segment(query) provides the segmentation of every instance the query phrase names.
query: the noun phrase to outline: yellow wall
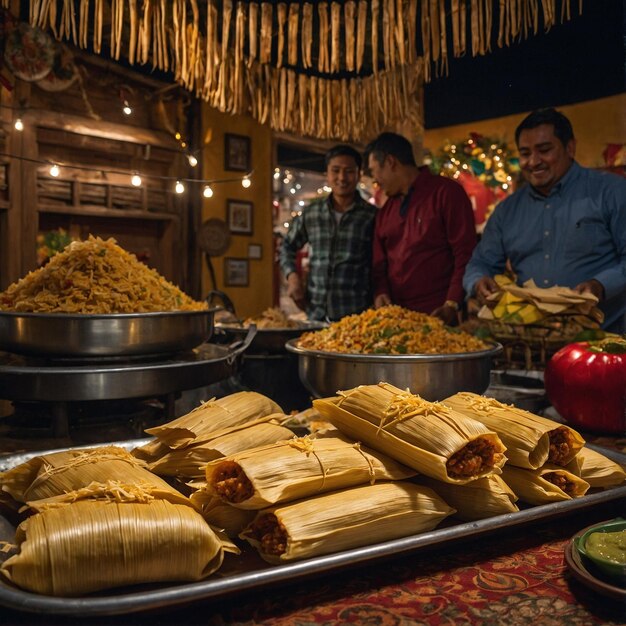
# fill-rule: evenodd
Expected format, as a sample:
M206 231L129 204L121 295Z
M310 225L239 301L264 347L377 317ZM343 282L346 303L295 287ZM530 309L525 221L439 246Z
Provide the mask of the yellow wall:
M581 165L589 167L604 167L603 153L607 143L626 143L626 93L614 96L575 104L555 107L569 118L572 124L577 142L576 159ZM471 131L504 141L511 147L515 147L514 132L516 127L529 112L520 114L440 128L425 131L424 146L436 153L445 142L464 140Z
M202 119L202 136L205 143L203 149L203 179L214 180L234 178L239 180L213 185L214 195L209 199L203 199L203 220L216 217L227 221L227 200L232 199L253 202L253 235L231 234L231 244L223 256L212 258L218 289L223 291L233 300L238 317L254 316L272 305L273 269L272 209L272 136L269 128L259 125L252 118L223 114L204 104ZM240 180L244 173L224 170L224 145L226 133L249 136L251 141L252 187L243 189ZM249 259L249 287L224 286L224 257L248 258L248 247L250 243L262 245L262 258L258 260ZM203 264L202 293L208 293L212 287L207 267Z

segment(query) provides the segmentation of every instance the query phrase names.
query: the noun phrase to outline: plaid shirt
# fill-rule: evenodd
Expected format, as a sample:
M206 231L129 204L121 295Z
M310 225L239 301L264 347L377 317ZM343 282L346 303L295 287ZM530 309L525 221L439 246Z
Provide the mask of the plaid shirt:
M307 317L314 320L337 320L347 315L360 312L372 305L371 276L371 262L373 229L376 207L366 202L357 192L354 205L342 215L338 224L335 218L331 196L313 202L303 210L302 214L294 219L282 244L280 252L280 266L285 276L296 270L295 255L306 243L310 243L309 268L307 287Z

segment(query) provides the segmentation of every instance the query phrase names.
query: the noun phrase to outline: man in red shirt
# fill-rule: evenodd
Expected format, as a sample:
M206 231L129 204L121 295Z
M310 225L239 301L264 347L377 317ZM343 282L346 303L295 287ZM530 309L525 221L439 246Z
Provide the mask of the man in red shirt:
M464 297L462 282L465 267L476 244L475 224L470 200L461 185L450 179L432 174L427 167L417 167L411 145L406 138L394 133L383 133L367 146L365 153L370 174L389 198L376 215L373 249L373 269L374 304L377 308L391 303L439 317L448 325L458 324L458 312Z

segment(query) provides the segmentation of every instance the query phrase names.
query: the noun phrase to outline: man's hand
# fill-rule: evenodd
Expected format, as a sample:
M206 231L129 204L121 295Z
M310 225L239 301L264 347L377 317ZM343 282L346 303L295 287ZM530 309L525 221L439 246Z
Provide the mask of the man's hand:
M591 280L583 282L574 287L574 291L581 293L590 293L598 298L598 301L601 302L604 300L605 296L604 286L596 279L591 279Z
M433 310L430 316L436 317L440 319L448 326L455 326L459 324L459 319L458 310L445 304Z
M287 295L292 298L297 307L302 310L306 310L306 302L305 295L300 276L295 272L291 272L287 278Z
M391 300L388 294L383 293L376 296L374 300L374 308L377 309L384 306L392 304Z
M488 297L492 294L500 290L499 286L493 278L489 276L484 276L475 283L475 293L478 300L480 304L485 304Z

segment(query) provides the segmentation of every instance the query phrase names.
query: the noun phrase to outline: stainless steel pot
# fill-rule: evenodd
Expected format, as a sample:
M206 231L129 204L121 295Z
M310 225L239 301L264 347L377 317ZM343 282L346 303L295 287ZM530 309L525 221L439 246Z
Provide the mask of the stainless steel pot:
M260 328L256 327L256 333L246 353L249 354L258 354L265 353L272 354L285 353L285 343L291 340L297 338L305 332L320 330L328 325L324 322L308 321L300 321L296 327L292 328ZM243 339L248 332L248 328L241 325L221 323L217 322L215 326L216 331L225 333L228 340Z
M194 348L209 339L213 331L213 319L218 307L202 311L181 311L146 313L112 314L48 314L40 313L0 312L0 350L32 356L83 358L98 356L135 356L161 354L169 354Z
M303 349L297 346L297 340L291 340L285 345L288 351L298 355L299 376L306 388L316 397L334 396L338 390L345 390L364 384L375 384L384 381L418 394L430 401L440 400L460 391L484 392L489 387L492 358L502 351L501 344L491 344L487 350L473 352L450 354L375 355L335 353Z

